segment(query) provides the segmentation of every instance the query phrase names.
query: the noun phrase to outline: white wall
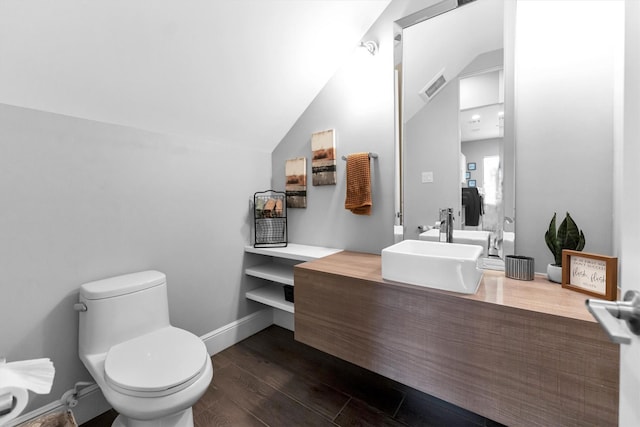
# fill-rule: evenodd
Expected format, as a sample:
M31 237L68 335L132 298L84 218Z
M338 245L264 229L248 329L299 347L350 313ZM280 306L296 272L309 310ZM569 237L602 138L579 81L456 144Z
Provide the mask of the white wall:
M332 75L359 39L386 6L389 0L327 1L235 0L155 0L151 8L146 0L56 0L2 0L0 8L0 102L18 106L165 133L186 135L206 139L224 138L224 142L270 152Z
M516 126L515 172L516 176L516 245L517 253L535 257L537 271L544 272L552 257L544 242L544 233L554 212L562 215L569 210L587 236L586 251L612 255L613 215L613 74L615 32L592 30L602 26L601 13L596 9L610 2L587 1L577 8L574 2L545 2L521 0L517 3L515 60ZM399 4L394 1L371 33L378 35L381 46L380 55L372 60L366 71L347 79L347 65L333 78L273 152L273 187L284 189L284 161L289 158L310 155L309 141L312 132L335 127L338 137L337 148L338 156L355 151L378 151L382 155L374 164L374 215L370 218L355 217L342 208L344 197L344 163L338 160L338 188L308 186L308 206L306 210L290 210L291 241L319 244L375 252L392 242L391 225L394 221L392 204L393 90L392 63L389 55L392 33L385 20L393 20L403 15L392 16L388 10ZM365 80L368 88L366 101L357 90ZM584 32L569 26L569 22L583 25ZM363 103L359 109L349 108L357 102Z
M50 356L56 368L56 376L51 395L33 397L27 411L58 399L78 381L91 379L77 356L77 315L72 309L81 283L115 275L154 268L167 274L172 324L200 335L210 332L259 308L244 298L245 287L252 285L243 276L243 246L248 242L250 230L248 202L254 191L268 187L271 169L269 153L240 150L214 142L179 138L4 105L0 105L0 300L0 354L10 361Z
M285 160L296 157L307 157L307 209L288 209L289 240L293 242L343 248L376 253L392 242L393 208L394 187L392 178L394 169L393 128L393 75L391 71L392 55L390 44L382 42L379 54L373 57L363 50L363 56L355 55L350 62L337 73L292 128L274 151L272 159L272 187L283 191L285 187ZM371 161L372 212L370 216L355 215L344 209L345 191L345 163L340 156L363 151L379 153L379 158ZM310 143L311 133L328 129L336 129L337 185L313 186L311 178Z
M350 60L342 66L275 149L272 158L272 187L283 191L285 187L284 170L285 160L297 157L307 157L307 175L311 177L310 146L311 133L332 128L336 130L337 166L337 186L312 186L309 179L307 190L307 209L289 209L289 239L293 242L329 246L379 254L382 248L393 243L394 205L394 122L393 21L437 2L437 0L394 0L362 40L376 40L379 44L379 53L375 56L370 56L362 49L355 48ZM373 207L371 216L355 215L344 209L345 187L345 162L339 157L355 152L371 151L379 153L379 158L371 161Z
M546 264L554 260L544 241L544 233L554 212L563 217L568 210L586 236L586 252L613 255L613 165L615 45L620 42L620 8L612 7L610 1L565 1L543 2L532 0L519 0L517 6L515 74L516 78L516 250L518 254L532 256L536 261L536 271L545 271Z

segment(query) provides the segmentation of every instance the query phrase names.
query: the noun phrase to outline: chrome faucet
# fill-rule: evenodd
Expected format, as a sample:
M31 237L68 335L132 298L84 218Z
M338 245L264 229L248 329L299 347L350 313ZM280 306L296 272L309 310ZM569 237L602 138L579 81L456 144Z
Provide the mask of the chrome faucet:
M453 208L444 208L440 210L439 216L440 220L440 226L439 241L442 242L451 243L453 240L453 223L454 219L453 212Z

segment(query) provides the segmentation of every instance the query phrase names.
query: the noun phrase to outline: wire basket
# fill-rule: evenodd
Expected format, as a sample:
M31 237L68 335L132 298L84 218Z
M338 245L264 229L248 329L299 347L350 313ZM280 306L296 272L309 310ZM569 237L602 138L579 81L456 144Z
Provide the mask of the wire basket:
M287 216L286 193L272 190L254 193L254 247L287 247Z

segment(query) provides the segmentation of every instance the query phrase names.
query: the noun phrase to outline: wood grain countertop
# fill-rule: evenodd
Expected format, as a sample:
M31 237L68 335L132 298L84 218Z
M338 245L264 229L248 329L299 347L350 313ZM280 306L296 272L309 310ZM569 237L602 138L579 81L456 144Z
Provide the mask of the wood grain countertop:
M294 268L311 270L325 274L345 276L354 279L376 282L384 286L401 287L428 292L448 294L462 299L473 300L515 309L524 310L589 322L597 323L586 307L585 300L590 297L584 294L563 288L558 284L548 281L545 276L538 275L531 281L524 281L507 278L502 271L485 270L477 292L473 295L450 292L438 290L386 280L382 278L381 267L381 255L347 251L343 251L314 261L299 264Z
M613 343L585 307L587 295L564 288L539 275L532 281L522 281L506 278L503 272L485 270L477 292L472 295L444 291L384 280L381 275L381 255L346 251L294 266L295 298L295 339L303 343L488 418L509 426L614 426L618 424L619 346Z

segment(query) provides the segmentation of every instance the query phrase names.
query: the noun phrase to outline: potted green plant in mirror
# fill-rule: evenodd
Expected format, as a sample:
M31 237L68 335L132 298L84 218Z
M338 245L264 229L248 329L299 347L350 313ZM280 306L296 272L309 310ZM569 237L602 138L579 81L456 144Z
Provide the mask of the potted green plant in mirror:
M556 231L556 212L553 217L545 234L545 242L552 253L554 257L554 263L547 266L547 275L549 280L558 283L562 283L562 253L563 249L568 249L578 251L582 251L585 245L585 237L583 232L579 228L568 212Z

